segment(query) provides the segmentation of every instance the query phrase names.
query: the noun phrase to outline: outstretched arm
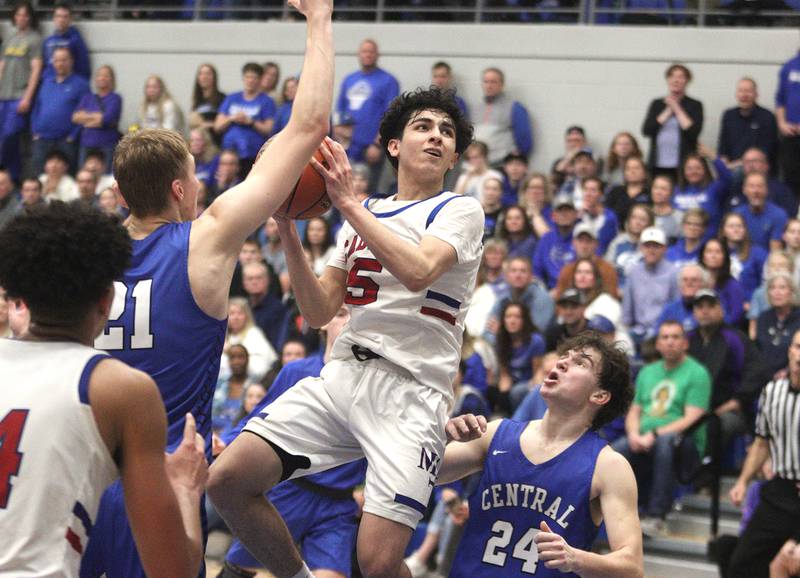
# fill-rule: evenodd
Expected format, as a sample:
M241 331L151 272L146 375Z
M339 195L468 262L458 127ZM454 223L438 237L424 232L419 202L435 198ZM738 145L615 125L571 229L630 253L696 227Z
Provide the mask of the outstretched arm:
M265 146L247 178L218 198L198 220L197 224L210 231L206 235L213 241L212 250L235 258L243 241L273 214L289 194L312 155L328 131L333 89L333 49L331 15L332 11L332 0L289 0L307 18L306 51L302 75L290 119L285 129Z
M641 531L637 510L637 485L631 468L625 457L606 447L599 455L592 486L599 494L600 506L607 531L611 553L599 554L573 548L559 534L553 533L544 521L541 525L541 532L535 536L540 561L544 561L546 567L556 569L562 572L572 572L584 578L639 578L643 576L643 557Z
M447 426L448 439L461 439L458 435L464 436L468 439L482 432L481 436L466 442L453 441L447 445L437 481L438 485L449 483L463 478L470 474L480 471L483 466L488 448L495 433L502 420L495 420L487 425L479 422L475 416L463 416L449 420ZM464 420L469 417L477 421L470 423Z

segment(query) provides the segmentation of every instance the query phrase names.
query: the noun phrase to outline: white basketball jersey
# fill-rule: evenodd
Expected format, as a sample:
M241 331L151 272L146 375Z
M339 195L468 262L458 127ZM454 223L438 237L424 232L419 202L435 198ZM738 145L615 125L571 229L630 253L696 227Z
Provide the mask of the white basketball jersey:
M452 399L452 382L458 367L465 318L481 258L484 214L480 205L474 198L443 192L433 197L419 201L399 201L388 198L366 200L365 205L393 234L414 245L418 245L424 236L431 235L452 245L457 255L457 263L429 287L419 292L410 291L381 264L351 226L345 222L338 236L336 250L328 264L348 271L345 303L350 306L351 319L337 340L332 353L334 359L353 359L352 344L364 347L410 372L416 380L443 393L448 399Z
M87 346L63 342L34 342L0 339L0 576L16 577L77 577L80 563L103 491L118 475L117 468L98 430L88 399L88 383L92 367L106 356Z

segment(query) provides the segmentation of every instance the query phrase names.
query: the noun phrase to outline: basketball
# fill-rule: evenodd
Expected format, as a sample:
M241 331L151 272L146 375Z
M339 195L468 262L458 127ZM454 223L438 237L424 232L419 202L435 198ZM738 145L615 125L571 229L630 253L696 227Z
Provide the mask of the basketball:
M312 165L308 163L287 199L278 209L275 213L297 220L304 220L323 215L331 206L331 202L327 194L324 180ZM322 153L317 149L314 156L319 162L326 166Z

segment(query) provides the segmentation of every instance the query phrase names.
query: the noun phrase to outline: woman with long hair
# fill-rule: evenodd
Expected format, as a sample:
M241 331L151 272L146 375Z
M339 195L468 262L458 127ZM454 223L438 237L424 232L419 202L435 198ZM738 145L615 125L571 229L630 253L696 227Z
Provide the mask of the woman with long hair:
M640 203L650 205L651 201L647 168L641 157L632 156L624 161L623 170L623 183L612 188L608 191L604 203L606 207L614 212L621 226L626 220L631 207L635 204Z
M699 263L712 276L712 287L717 293L724 311L725 323L736 326L741 322L744 314L744 298L741 286L731 273L731 259L727 245L722 241L716 238L711 238L704 242L699 251Z
M228 328L225 339L220 375L225 376L229 375L231 371L228 356L228 351L232 345L244 345L249 354L249 359L247 375L252 381L260 381L277 358L277 354L259 327L255 325L251 309L246 299L238 297L229 299L228 320Z
M551 217L552 209L552 191L548 177L544 173L535 172L528 175L520 187L519 204L524 209L533 228L536 237L540 238L550 231L553 225Z
M281 103L277 110L273 127L273 135L281 131L286 125L290 117L299 82L298 77L289 77L284 80L281 92Z
M497 355L499 371L497 386L495 391L489 390L490 402L494 401L495 408L510 413L511 406L510 397L513 386L518 385L526 390L534 385L531 382L539 367L545 351L545 343L543 337L534 324L527 306L520 302L510 301L502 308L500 317L501 321L496 338L495 350Z
M91 150L96 150L102 152L106 166L111 166L114 149L121 136L118 128L122 107L122 98L116 91L115 70L109 65L103 65L96 70L94 76L95 92L85 94L79 102L77 107L72 116L73 123L82 126L80 142L78 166L83 166L87 153Z
M182 134L184 129L183 114L180 108L167 89L163 79L157 75L150 75L146 80L144 88L144 97L139 108L139 128L159 128L177 131Z
M502 194L502 174L490 167L488 160L489 149L487 145L480 141L473 141L464 152L463 157L465 162L462 165L462 173L459 177L454 188L455 193L475 198L480 200L482 196L484 181L491 178L500 180L501 190Z
M526 257L532 260L537 242L531 225L523 208L518 205L511 205L505 209L500 220L496 233L496 237L503 240L507 243L509 256L521 256Z
M327 220L322 217L315 217L308 220L306 227L302 244L310 261L312 268L317 276L322 275L333 251L335 247L330 225Z
M682 161L676 190L673 196L673 203L676 208L685 211L691 208L702 208L709 216L708 236L716 235L719 227L723 205L730 183L731 173L719 159L715 160L714 165L717 171L717 179L712 173L707 158L698 153L690 153Z
M212 136L216 135L213 130L214 122L219 108L226 96L218 87L218 74L216 69L211 63L202 63L197 70L192 94L191 109L189 120L189 129L205 128Z
M624 183L624 166L628 159L633 158L637 158L641 159L643 155L637 140L631 132L618 132L612 140L606 160L602 177L604 182L611 187L615 187ZM624 222L624 218L620 218L620 223Z
M622 318L622 310L620 302L613 296L603 290L602 279L595 261L590 258L580 258L576 261L570 286L584 294L586 306L584 317L589 320L596 315L602 315L611 321L616 327L620 326Z
M728 247L731 259L731 275L740 282L744 296L745 301L749 302L755 290L761 285L764 266L766 262L768 254L765 249L752 244L744 217L737 213L728 213L723 217L718 238Z
M274 100L276 100L276 93L279 85L281 72L280 67L276 62L268 61L263 64L263 73L262 73L259 85L260 92L265 94Z
M190 131L189 146L189 150L195 161L195 173L198 179L208 186L213 182L219 161L219 151L212 139L211 134L206 128L195 128Z
M670 244L674 242L681 234L681 225L683 218L683 211L675 208L672 202L672 198L674 191L674 181L669 175L656 175L652 180L650 191L653 212L655 217L655 225L664 232Z
M249 355L246 347L240 344L234 344L229 347L227 352L230 374L223 378L218 379L213 399L212 416L212 426L215 431L224 431L237 423L237 417L242 411L242 402L246 388L251 384L248 374Z

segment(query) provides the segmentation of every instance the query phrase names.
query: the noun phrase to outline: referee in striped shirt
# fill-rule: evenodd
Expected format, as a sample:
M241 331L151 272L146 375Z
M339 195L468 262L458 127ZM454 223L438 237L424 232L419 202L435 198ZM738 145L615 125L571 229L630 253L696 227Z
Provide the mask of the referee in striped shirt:
M756 437L748 452L742 471L730 494L732 501L739 506L744 498L748 482L756 475L768 458L772 458L772 468L776 475L762 486L758 505L740 538L729 565L727 577L732 578L768 578L770 574L770 563L788 540L800 541L800 498L798 486L800 479L800 330L793 335L788 352L789 368L788 377L771 381L761 393L756 421Z

